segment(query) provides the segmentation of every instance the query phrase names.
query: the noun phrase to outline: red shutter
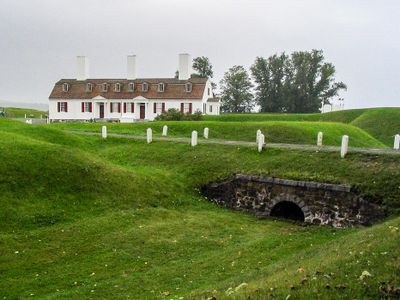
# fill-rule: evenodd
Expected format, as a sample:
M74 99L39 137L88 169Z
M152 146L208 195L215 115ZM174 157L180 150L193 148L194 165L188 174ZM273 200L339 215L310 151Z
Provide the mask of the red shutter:
M65 102L65 112L68 112L68 102Z
M84 112L84 102L82 102L81 105L81 111Z
M157 111L157 103L154 103L154 113L158 112Z
M113 103L110 103L110 113L113 113Z
M184 103L181 103L181 109L180 107L181 112L184 112Z
M165 103L162 103L162 112L165 112Z
M61 103L59 102L57 102L57 111L60 112L60 107Z
M131 112L134 113L134 103L131 103Z
M118 113L122 112L121 111L121 103L118 103Z
M92 112L92 103L90 101L89 106L89 112Z
M191 115L192 111L192 103L189 103L189 112Z
M124 102L124 113L126 113L127 109L127 104L128 103Z

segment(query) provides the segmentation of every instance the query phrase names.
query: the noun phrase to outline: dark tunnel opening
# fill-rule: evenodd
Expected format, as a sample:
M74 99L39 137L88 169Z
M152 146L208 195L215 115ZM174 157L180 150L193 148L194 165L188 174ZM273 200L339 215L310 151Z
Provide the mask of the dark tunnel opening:
M271 209L270 216L278 218L287 219L297 221L304 222L305 218L304 214L300 207L296 204L292 202L288 201L283 201L278 203Z

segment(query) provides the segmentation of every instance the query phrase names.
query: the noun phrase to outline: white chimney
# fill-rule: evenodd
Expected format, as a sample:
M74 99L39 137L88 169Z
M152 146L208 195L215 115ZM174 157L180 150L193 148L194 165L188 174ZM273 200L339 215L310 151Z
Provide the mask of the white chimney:
M130 80L134 80L137 78L136 61L136 55L131 55L127 56L127 79Z
M190 55L186 53L182 53L184 54L179 54L179 71L178 69L179 75L179 80L186 80L190 78L190 70L191 70L190 66L191 58L190 60Z
M89 75L89 61L87 57L85 56L77 56L77 79L78 81L82 81L88 79Z

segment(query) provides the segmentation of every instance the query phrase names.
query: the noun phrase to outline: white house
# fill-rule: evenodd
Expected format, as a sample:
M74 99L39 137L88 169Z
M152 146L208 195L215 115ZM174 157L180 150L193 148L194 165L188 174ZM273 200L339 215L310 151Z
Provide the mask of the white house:
M198 111L203 114L218 115L220 111L220 100L214 97L210 80L206 78L190 78L190 66L191 60L189 54L179 54L179 78L136 78L136 55L127 56L127 79L89 79L88 73L89 65L88 59L83 56L77 56L78 70L77 79L62 79L56 83L49 97L49 121L64 121L107 120L125 122L132 122L136 120L153 120L158 114L171 108L177 109L185 113L193 113Z

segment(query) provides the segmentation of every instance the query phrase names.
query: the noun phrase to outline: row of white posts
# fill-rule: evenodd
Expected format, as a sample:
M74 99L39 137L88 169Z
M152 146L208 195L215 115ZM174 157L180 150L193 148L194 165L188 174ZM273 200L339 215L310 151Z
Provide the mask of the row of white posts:
M191 145L195 147L198 143L198 135L197 131L192 131L191 141ZM147 143L151 143L153 140L153 136L152 129L150 128L148 128L146 132L147 139ZM107 137L107 128L106 126L102 126L102 138L106 139ZM162 136L167 136L168 132L168 126L164 124L162 132ZM208 139L209 135L209 130L208 128L204 128L203 137L206 139Z
M265 146L265 138L264 134L262 134L261 130L257 130L256 135L256 140L258 151L261 152ZM349 138L348 134L342 137L341 149L340 153L342 158L344 158L348 152ZM197 131L192 131L191 140L191 146L196 146L198 143L198 135ZM400 150L400 134L396 134L394 141L394 150ZM320 147L323 145L323 133L319 131L317 138L317 146ZM151 143L153 139L152 130L151 128L147 128L147 143ZM107 139L107 127L102 125L102 137ZM168 132L168 126L164 124L162 132L162 136L167 136ZM209 128L204 128L203 137L208 140L209 132Z

